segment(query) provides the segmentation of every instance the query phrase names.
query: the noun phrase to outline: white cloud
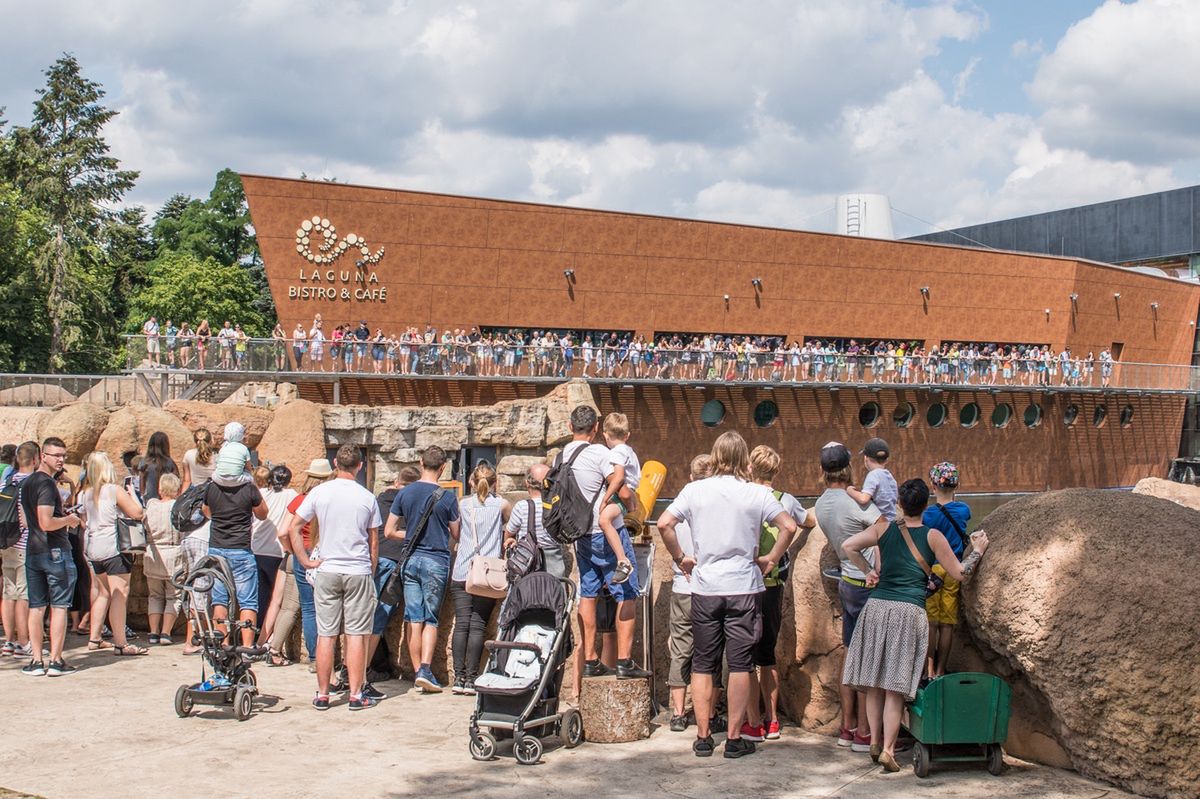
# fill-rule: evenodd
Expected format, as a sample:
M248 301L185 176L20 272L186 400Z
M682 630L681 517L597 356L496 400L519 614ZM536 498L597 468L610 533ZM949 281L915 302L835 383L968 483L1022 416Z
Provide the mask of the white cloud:
M909 8L902 0L772 0L746 5L704 0L464 0L451 4L369 0L332 5L316 0L251 0L235 5L49 0L37 8L9 11L10 46L0 78L0 103L20 123L46 66L63 50L75 51L88 75L104 82L120 115L107 131L115 154L143 173L132 199L156 205L175 191L204 194L218 168L290 176L337 177L340 181L783 226L829 229L838 192L884 191L905 211L945 227L1162 188L1179 182L1170 155L1130 154L1137 124L1108 118L1128 107L1102 96L1114 60L1145 75L1130 85L1162 79L1189 101L1160 107L1163 99L1147 100L1166 121L1154 131L1183 153L1194 140L1184 121L1199 108L1196 87L1167 58L1124 55L1121 24L1138 52L1164 23L1184 28L1169 40L1196 39L1186 3L1107 4L1073 27L1042 61L1031 92L1046 111L1042 118L961 105L991 61L973 52L946 90L931 78L943 44L976 40L988 22L972 3L946 0ZM1010 47L1014 58L1035 58L1043 45L1022 39ZM924 232L924 226L897 218L898 233ZM1102 122L1121 136L1085 129Z
M1108 0L1091 15L1072 26L1051 52L1042 59L1030 90L1033 98L1045 108L1043 119L1049 142L1080 148L1096 155L1141 164L1168 164L1176 159L1200 155L1200 84L1194 77L1200 73L1200 4L1190 0L1141 0L1131 3Z

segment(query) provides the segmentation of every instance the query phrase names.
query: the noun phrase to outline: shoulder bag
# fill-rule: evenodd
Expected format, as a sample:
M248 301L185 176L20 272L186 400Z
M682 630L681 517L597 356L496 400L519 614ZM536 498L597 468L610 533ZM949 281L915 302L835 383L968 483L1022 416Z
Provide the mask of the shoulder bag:
M438 487L431 495L416 525L408 529L404 542L404 547L395 569L380 590L379 601L385 605L394 606L400 604L403 600L403 575L404 567L408 558L422 539L433 510L442 497L446 493L446 489Z
M934 573L916 547L909 533L906 524L893 522L902 535L911 554L926 576L925 593L927 597L931 596L941 589L943 585L943 578Z
M475 596L497 599L502 598L506 595L508 582L505 558L486 556L480 554L477 524L477 508L473 507L471 514L472 537L474 542L474 550L468 565L468 572L465 583L466 591Z
M542 557L536 538L536 505L533 499L527 499L528 529L524 535L519 534L515 543L509 552L506 560L507 576L508 582L513 583L530 573L537 570L541 567Z
M957 521L948 511L944 505L939 503L935 505L943 514L957 534L964 550L969 542L968 536Z

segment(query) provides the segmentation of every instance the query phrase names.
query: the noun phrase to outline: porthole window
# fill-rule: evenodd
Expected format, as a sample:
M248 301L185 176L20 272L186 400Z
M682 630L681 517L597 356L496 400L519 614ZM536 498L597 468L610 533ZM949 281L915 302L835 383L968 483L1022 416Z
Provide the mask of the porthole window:
M1071 404L1065 408L1063 415L1063 421L1066 426L1072 426L1076 421L1080 410L1078 406L1079 405Z
M721 400L713 399L706 402L702 408L701 413L701 420L704 425L708 427L714 427L720 424L723 420L727 411Z
M1042 409L1040 405L1030 403L1024 411L1023 416L1023 420L1026 427L1031 428L1037 427L1042 422Z
M959 422L962 427L967 428L973 427L978 423L980 416L980 409L978 404L972 402L965 405L960 409L959 416Z
M941 427L945 422L948 414L946 406L942 403L934 403L929 408L927 412L927 422L930 427L937 428Z
M1132 405L1127 405L1122 408L1120 415L1120 421L1121 427L1126 428L1131 427L1134 414L1134 409Z
M991 422L994 428L1003 428L1007 426L1011 420L1012 416L1012 406L1006 403L1000 403L994 409L991 415Z
M754 410L754 420L756 425L763 428L771 426L778 417L778 407L772 400L763 400L757 404Z
M1100 405L1095 408L1093 416L1093 425L1098 428L1103 426L1107 418L1107 409L1105 405Z
M910 403L905 402L900 404L893 414L893 419L894 425L898 428L907 428L911 423L915 415L915 407Z
M881 414L881 408L877 402L871 401L862 405L859 412L859 422L863 427L868 428L874 427L879 421Z

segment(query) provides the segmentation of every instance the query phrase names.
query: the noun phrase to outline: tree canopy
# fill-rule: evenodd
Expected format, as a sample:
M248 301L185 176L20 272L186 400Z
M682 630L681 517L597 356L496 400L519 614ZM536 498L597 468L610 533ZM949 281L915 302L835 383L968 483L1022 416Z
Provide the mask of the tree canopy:
M37 90L30 125L6 130L2 117L0 123L0 371L109 371L124 363L122 331L135 332L149 315L196 323L202 318L231 318L253 334L264 334L274 325L275 315L240 177L230 169L219 170L207 199L175 194L148 220L144 207L123 204L139 175L121 167L103 136L103 127L119 113L103 105L104 88L85 76L75 56L66 53L45 71L46 85Z

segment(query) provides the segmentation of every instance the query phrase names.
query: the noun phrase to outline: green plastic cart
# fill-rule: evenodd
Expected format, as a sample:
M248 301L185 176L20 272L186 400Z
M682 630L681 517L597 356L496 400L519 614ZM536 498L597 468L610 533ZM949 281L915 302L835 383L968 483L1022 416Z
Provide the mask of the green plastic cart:
M1001 679L991 674L966 672L948 675L935 679L919 690L908 707L909 717L907 728L916 741L913 750L913 765L916 776L927 777L933 762L986 761L990 774L999 775L1003 768L1002 742L1006 739L1010 714L1011 687Z

